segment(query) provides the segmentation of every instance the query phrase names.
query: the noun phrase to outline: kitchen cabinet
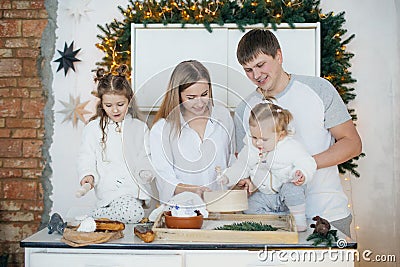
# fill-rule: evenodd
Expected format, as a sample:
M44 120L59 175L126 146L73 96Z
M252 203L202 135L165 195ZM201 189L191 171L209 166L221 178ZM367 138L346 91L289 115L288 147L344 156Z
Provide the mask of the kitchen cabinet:
M179 24L151 24L144 26L140 24L131 24L131 47L132 85L135 91L138 104L142 110L151 111L157 110L160 105L167 88L169 78L175 66L181 61L193 59L200 61L206 66L210 73L213 89L214 99L230 108L236 107L240 100L254 90L254 86L245 75L241 65L237 62L236 55L237 44L243 35L252 28L264 28L264 25L252 25L245 28L245 32L238 29L236 24L212 25L212 32L207 31L203 25L186 24L184 28ZM283 65L285 70L290 73L315 76L320 76L320 23L299 24L294 29L285 24L280 24L274 33L280 42L283 53Z
M345 248L340 248L336 246L329 248L322 246L315 247L306 238L312 231L311 227L307 232L299 233L299 242L295 244L280 244L224 243L222 239L220 243L194 242L182 242L162 240L156 240L151 243L145 243L133 234L133 225L126 225L123 238L102 244L95 244L78 248L71 247L60 241L62 236L56 233L50 234L44 229L21 241L20 245L25 249L25 266L30 267L55 266L60 267L68 266L81 267L121 267L142 266L146 267L159 266L178 267L245 266L314 266L318 265L347 267L354 266L354 260L357 253L357 242L339 232L339 237L347 244Z

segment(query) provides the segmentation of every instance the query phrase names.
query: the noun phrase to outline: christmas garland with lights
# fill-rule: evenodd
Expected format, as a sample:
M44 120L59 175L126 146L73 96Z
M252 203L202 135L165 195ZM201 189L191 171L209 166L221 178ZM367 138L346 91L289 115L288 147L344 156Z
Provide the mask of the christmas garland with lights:
M211 24L222 25L226 23L234 23L241 29L247 25L262 24L266 26L271 26L275 31L280 23L287 23L295 29L295 23L312 23L321 22L321 76L333 83L346 105L355 98L354 88L349 86L356 82L349 71L350 61L354 54L346 51L346 45L354 38L354 34L343 40L343 36L348 31L342 28L345 21L344 11L334 16L333 12L324 15L319 7L320 1L312 0L239 0L235 1L225 0L162 0L158 2L153 0L135 1L130 0L127 8L117 7L124 16L123 21L115 20L105 26L97 25L103 34L96 35L102 41L95 45L106 54L98 65L113 70L116 65L125 64L130 65L131 37L131 23L147 25L153 23L172 24L203 24L208 31L212 31ZM358 178L360 174L355 170L357 166L356 161L365 154L361 155L339 165L340 174L349 171ZM358 118L353 109L348 109L354 121Z

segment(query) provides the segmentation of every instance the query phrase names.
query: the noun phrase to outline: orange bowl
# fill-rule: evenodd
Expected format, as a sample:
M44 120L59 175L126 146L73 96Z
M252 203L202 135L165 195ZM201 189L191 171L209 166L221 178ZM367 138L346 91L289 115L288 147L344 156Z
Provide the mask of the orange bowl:
M201 215L190 217L179 217L171 216L171 211L165 211L164 214L165 219L165 223L168 228L183 229L199 229L202 227L203 221L203 215L199 214Z

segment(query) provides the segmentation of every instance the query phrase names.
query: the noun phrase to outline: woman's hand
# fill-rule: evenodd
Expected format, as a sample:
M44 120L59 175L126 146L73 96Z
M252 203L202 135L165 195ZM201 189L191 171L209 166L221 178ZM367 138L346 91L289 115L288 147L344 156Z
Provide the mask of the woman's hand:
M90 190L91 189L95 188L94 187L94 177L92 175L88 175L86 176L80 181L80 185L82 186L86 183L89 183L91 186Z
M175 189L175 195L176 195L183 192L191 192L197 194L202 198L203 198L204 191L205 192L209 192L212 190L209 188L204 186L200 186L188 184L186 184L181 183L177 185Z
M241 179L236 185L235 187L239 187L239 188L247 191L248 193L248 195L252 195L257 189L252 182L250 178L244 178L246 179Z

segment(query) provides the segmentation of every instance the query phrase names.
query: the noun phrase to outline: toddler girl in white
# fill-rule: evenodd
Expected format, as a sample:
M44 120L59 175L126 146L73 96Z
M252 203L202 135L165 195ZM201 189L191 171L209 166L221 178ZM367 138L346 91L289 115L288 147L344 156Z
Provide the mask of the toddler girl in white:
M305 190L304 185L310 182L316 170L316 163L312 156L307 152L303 145L291 137L288 127L292 117L291 112L271 103L262 103L255 106L251 111L249 121L251 141L245 136L245 145L238 155L238 160L234 162L232 166L223 172L225 181L229 185L234 185L237 181L239 185L245 185L250 193L249 202L249 208L245 213L253 214L274 213L278 213L290 211L293 215L295 219L298 231L305 231L307 227L305 213Z

